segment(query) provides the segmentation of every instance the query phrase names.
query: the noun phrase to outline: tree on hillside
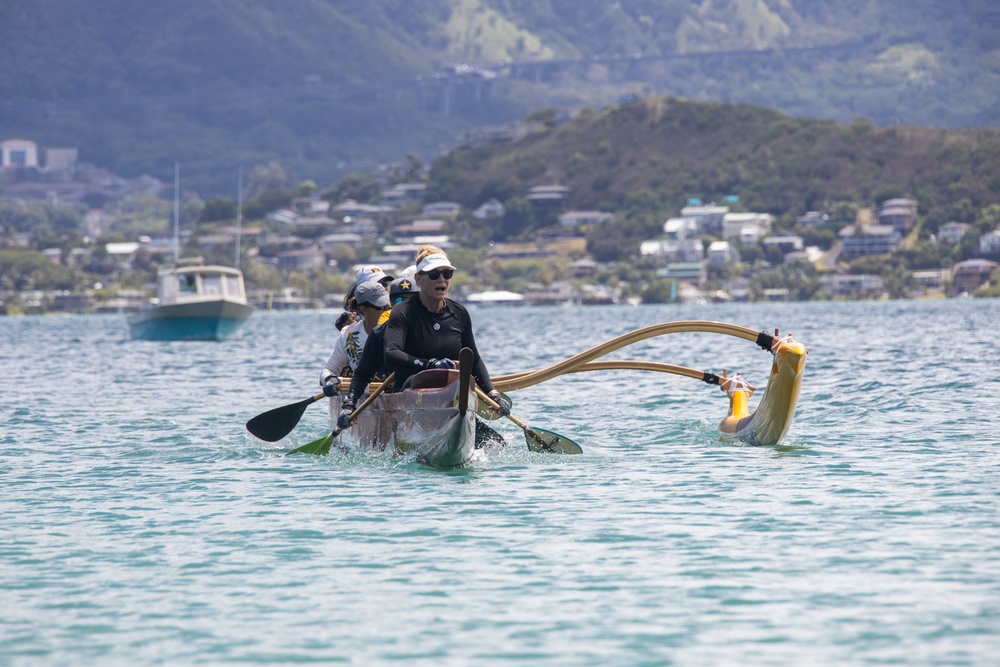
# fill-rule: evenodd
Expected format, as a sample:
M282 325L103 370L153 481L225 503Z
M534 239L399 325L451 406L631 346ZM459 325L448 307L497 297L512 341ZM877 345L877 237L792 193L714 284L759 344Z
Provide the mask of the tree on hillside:
M492 240L504 241L518 236L535 228L536 222L534 211L531 205L525 198L516 197L508 200L505 204L506 211L499 225L495 226Z
M20 248L0 249L0 289L17 291L34 289L45 290L74 290L83 278L76 270L54 264L38 251Z

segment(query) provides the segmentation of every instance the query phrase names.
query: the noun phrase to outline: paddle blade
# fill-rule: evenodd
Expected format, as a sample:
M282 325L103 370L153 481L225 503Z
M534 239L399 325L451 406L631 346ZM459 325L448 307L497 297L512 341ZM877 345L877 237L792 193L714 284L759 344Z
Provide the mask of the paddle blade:
M553 432L542 429L532 427L524 428L527 445L530 451L535 452L566 454L575 455L582 454L582 448L577 444L571 440Z
M501 434L488 425L480 419L475 419L475 449L481 449L487 446L495 446L502 448L506 446L506 442Z
M267 442L274 442L281 439L290 433L300 420L307 407L315 401L315 397L293 404L280 407L263 413L249 420L246 424L247 430L256 437Z
M340 431L336 430L316 440L292 450L285 454L285 456L291 455L297 453L303 453L317 455L325 455L329 454L334 438Z

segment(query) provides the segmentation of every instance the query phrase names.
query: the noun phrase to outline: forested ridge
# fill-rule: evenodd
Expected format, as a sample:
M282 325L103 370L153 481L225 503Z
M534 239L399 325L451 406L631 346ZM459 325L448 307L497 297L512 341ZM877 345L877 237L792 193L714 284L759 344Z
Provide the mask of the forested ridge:
M509 122L547 107L602 109L635 92L710 102L744 102L774 108L796 117L949 128L995 126L1000 122L1000 52L996 41L1000 12L990 0L942 3L931 0L859 0L837 3L808 0L625 0L612 4L596 0L432 0L426 2L310 0L278 5L260 0L175 0L171 2L50 0L0 5L0 128L4 138L29 138L44 146L79 146L81 158L126 176L148 173L168 181L174 161L183 161L188 184L206 196L229 191L236 166L280 162L296 178L330 183L349 171L368 169L411 152L429 160L461 131ZM562 61L581 64L541 70L496 70L496 78L455 87L451 98L442 84L449 63L488 63L502 61ZM619 54L623 61L590 59Z

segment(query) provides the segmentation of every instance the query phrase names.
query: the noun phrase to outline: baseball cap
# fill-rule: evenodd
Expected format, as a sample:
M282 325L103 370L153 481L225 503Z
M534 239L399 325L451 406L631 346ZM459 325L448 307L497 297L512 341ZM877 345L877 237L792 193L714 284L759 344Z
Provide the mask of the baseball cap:
M383 283L391 281L394 277L383 272L380 267L373 265L362 266L357 272L356 277L356 285L360 286L365 283L374 280Z
M396 303L398 298L402 298L419 291L411 277L400 277L391 282L389 289L389 298L392 303Z
M371 280L357 286L355 293L355 299L358 305L365 305L383 308L388 308L390 304L388 293L385 288L376 280Z

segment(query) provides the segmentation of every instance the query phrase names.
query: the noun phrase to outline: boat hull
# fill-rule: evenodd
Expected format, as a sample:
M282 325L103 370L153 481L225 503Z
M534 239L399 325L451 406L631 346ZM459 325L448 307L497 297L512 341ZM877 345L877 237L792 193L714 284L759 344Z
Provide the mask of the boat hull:
M139 340L167 341L172 340L222 340L235 335L254 310L251 305L220 299L216 300L156 306L137 313L128 320L132 339Z
M342 436L344 445L353 445L364 451L383 452L412 457L426 465L438 468L460 467L471 461L475 453L475 416L476 396L470 389L465 390L468 408L463 413L460 408L462 390L457 371L425 371L419 374L425 386L381 395L363 412ZM339 402L335 400L331 402L331 416L335 417Z

